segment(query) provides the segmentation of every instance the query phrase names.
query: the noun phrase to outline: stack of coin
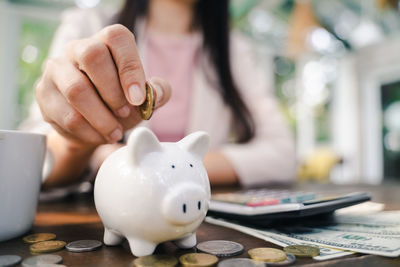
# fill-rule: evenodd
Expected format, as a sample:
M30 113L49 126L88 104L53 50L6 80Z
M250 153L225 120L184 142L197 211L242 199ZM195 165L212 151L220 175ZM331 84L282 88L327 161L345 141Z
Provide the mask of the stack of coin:
M261 261L262 262L267 263L268 266L281 266L293 264L296 258L294 255L285 253L285 252L279 249L263 247L262 248L258 248L250 249L248 252L249 256L253 259L257 261Z
M20 263L22 259L21 258L20 256L16 255L1 255L0 258L0 266L5 267L14 266Z
M167 255L148 255L150 256L146 256L140 257L134 260L134 266L139 267L173 267L177 265L178 261L175 257Z
M32 244L30 247L31 254L32 253L36 253L34 254L43 253L54 252L60 250L64 248L66 244L64 241L53 240L51 241L44 241Z
M24 242L29 244L33 244L39 242L52 240L56 239L56 235L52 233L39 233L35 234L32 234L25 237L23 239Z
M319 248L313 246L299 245L290 245L292 246L288 246L284 247L284 251L288 253L292 254L299 257L314 257L319 255L320 253L320 252Z
M293 264L296 260L296 257L292 254L286 253L286 259L284 261L271 263L272 262L268 262L267 265L268 266L285 266Z
M265 263L260 262L253 260L245 258L231 258L233 259L229 259L221 261L218 265L218 267L265 267Z
M248 252L249 256L253 259L258 261L269 262L278 262L283 261L286 259L286 255L284 251L277 249L273 248L261 247L263 248L258 248L250 249Z
M232 241L220 240L214 240L212 241L207 241L200 243L196 246L199 251L217 256L218 257L228 257L238 255L242 253L244 249L242 245L238 243Z
M21 262L23 267L43 266L53 264L57 264L62 262L62 257L58 255L44 254L41 255L30 257Z
M212 266L218 262L218 258L216 256L208 254L202 253L187 253L189 254L182 255L179 259L180 263L184 266L199 267L205 267Z
M87 252L96 250L102 246L102 242L101 242L97 240L77 240L79 241L74 241L69 243L66 245L66 249L71 252L76 252L78 253L83 252Z

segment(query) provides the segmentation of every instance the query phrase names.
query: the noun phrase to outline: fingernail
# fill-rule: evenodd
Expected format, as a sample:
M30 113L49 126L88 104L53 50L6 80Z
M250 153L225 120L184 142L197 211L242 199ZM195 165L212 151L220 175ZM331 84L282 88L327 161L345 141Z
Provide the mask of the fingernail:
M129 101L134 105L139 105L143 103L145 98L145 96L143 91L137 84L133 84L135 85L130 86L128 90L129 97Z
M163 98L163 92L161 88L158 84L154 83L151 83L151 84L154 89L156 103L155 104L157 107L158 105L161 101Z
M127 105L123 106L122 108L118 109L116 113L117 113L117 115L123 118L125 118L129 116L130 112L130 107Z
M122 132L121 130L117 128L118 129L116 129L109 135L110 141L115 142L121 139L122 137Z

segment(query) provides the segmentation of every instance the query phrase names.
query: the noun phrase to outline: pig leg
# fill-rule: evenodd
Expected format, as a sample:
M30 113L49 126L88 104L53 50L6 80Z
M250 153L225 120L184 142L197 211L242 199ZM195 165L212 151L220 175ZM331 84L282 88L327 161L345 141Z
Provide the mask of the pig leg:
M104 238L104 243L107 245L114 246L119 244L123 241L123 237L113 231L106 228L105 227Z
M193 233L180 239L173 242L178 246L178 247L183 249L187 249L191 248L195 246L197 242L196 235L196 233Z
M128 238L128 240L132 254L138 257L145 256L153 254L154 251L157 245L158 244L155 244L145 240L133 238Z

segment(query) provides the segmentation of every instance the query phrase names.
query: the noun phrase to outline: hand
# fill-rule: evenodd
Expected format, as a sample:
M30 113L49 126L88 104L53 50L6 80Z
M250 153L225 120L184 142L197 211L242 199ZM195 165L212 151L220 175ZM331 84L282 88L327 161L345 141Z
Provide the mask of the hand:
M121 139L124 131L133 127L142 120L137 107L145 101L145 76L136 45L134 36L128 29L121 25L113 25L107 27L88 39L77 40L68 44L64 55L60 58L48 60L43 76L36 87L36 96L44 119L52 125L58 133L68 140L81 144L90 144L95 146L104 143L113 143ZM156 107L163 105L169 98L171 90L169 84L160 78L154 78L150 80L154 88L156 97Z

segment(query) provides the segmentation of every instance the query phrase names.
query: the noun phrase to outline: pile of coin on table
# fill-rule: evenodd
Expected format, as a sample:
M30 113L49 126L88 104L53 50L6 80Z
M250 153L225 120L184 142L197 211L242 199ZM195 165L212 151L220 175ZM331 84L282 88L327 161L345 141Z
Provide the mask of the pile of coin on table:
M218 267L255 267L278 266L284 266L293 264L296 260L296 256L303 257L313 257L319 255L319 249L315 247L299 245L288 246L284 248L284 251L279 249L265 247L250 249L248 253L251 259L247 258L232 258L223 260L219 258L236 256L244 252L244 247L240 244L232 241L218 240L200 242L196 247L200 253L191 253L185 254L179 257L179 260L173 256L165 255L151 255L137 258L134 262L134 265L138 267L163 266L168 267L177 266L179 262L183 266L199 267L214 266L218 263Z
M214 240L200 243L196 246L198 253L187 253L179 257L179 261L176 257L168 255L153 255L141 257L134 260L134 265L138 267L145 267L164 266L162 267L177 266L179 262L183 266L199 267L214 266L218 263L218 267L252 267L281 266L290 265L295 262L296 256L301 257L313 257L319 255L319 249L315 247L299 245L287 246L283 250L265 247L249 249L248 254L251 259L247 258L238 258L222 259L222 258L236 256L243 253L244 247L240 244L236 242L223 240ZM34 256L26 258L21 263L22 257L15 255L4 255L0 256L0 267L13 266L20 264L25 267L39 266L58 267L66 266L59 264L63 262L62 256L42 253L56 252L65 248L71 252L86 252L96 250L102 246L102 242L95 240L84 240L74 241L67 244L63 241L55 240L57 235L49 233L40 233L27 236L23 238L24 242L30 244L30 251Z
M25 243L30 244L29 248L32 255L36 255L23 260L19 255L0 255L0 267L13 266L20 264L25 267L41 266L54 267L59 267L66 266L60 264L63 260L61 256L49 254L42 254L45 253L55 252L65 248L71 252L87 252L96 250L102 246L102 242L95 240L84 240L74 241L67 244L67 242L56 240L56 235L51 233L37 233L24 237L23 240Z

